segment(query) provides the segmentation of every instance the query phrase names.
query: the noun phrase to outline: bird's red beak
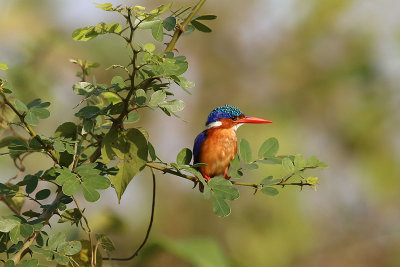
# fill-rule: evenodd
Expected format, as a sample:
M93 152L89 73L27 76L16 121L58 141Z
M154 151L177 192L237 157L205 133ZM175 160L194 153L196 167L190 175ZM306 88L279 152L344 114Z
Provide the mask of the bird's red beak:
M259 123L257 124L266 123L272 123L272 121L267 120L255 117L246 117L239 119L234 122L241 123Z

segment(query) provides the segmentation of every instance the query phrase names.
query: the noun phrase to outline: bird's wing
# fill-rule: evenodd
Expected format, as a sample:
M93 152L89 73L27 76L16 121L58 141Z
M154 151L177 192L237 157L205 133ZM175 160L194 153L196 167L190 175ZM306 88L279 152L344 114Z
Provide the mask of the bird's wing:
M196 137L196 138L194 142L193 151L194 160L194 164L200 162L200 151L201 145L207 137L207 135L206 130L202 132Z

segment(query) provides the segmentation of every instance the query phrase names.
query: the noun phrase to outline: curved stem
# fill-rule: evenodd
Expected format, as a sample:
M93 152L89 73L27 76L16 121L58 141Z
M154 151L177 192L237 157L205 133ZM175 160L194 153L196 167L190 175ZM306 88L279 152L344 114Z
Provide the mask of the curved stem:
M76 196L72 196L73 199L75 203L77 208L85 222L86 226L87 229L84 228L82 224L82 227L83 229L88 235L90 245L91 253L91 266L94 267L95 265L94 251L93 250L91 234L91 228L90 228L88 220L81 209L75 197Z
M124 258L103 258L103 260L109 260L124 261L128 261L139 255L140 250L143 248L147 241L149 237L153 223L154 219L155 204L156 188L156 183L155 174L153 170L154 169L150 169L152 173L152 179L153 185L152 194L152 198L151 215L147 231L144 239L141 244L137 249L131 256Z

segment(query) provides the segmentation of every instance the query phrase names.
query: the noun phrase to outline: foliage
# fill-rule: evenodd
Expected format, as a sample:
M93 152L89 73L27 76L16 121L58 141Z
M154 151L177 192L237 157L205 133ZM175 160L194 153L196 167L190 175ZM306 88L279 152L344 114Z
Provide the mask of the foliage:
M75 113L78 122L65 122L59 125L53 136L38 135L32 127L50 116L49 103L37 98L26 105L14 96L12 87L4 80L0 80L1 114L0 122L11 135L0 140L0 148L8 149L7 153L21 172L5 183L0 183L0 196L14 214L0 219L0 253L7 253L7 266L41 266L37 260L20 261L27 252L42 255L46 260L72 266L83 265L92 266L101 265L102 259L100 248L108 254L115 249L111 240L103 234L96 233L94 241L88 220L74 196L81 191L86 201L95 203L101 196L101 191L113 186L119 202L132 179L146 168L160 170L204 185L204 199L212 199L214 213L222 217L229 215L231 210L227 200L233 201L239 197L239 190L233 185L253 187L256 191L272 196L279 193L277 188L289 185L316 187L318 178L314 177L303 178L304 171L314 168L327 166L314 157L306 160L300 155L277 156L279 145L275 138L268 139L260 147L257 159L253 160L250 144L243 138L239 145L239 154L232 160L229 175L234 179L241 178L246 171L258 169L259 164L273 164L282 166L283 177L268 177L255 184L227 180L221 177L213 178L208 184L197 169L201 164L191 165L192 151L186 147L178 153L176 162L167 163L159 158L146 130L135 125L140 119L140 112L144 109L161 110L165 115L179 117L177 113L186 107L183 101L174 97L171 84L176 83L188 94L195 84L182 76L188 69L186 57L173 52L176 43L181 34L187 35L194 31L212 32L203 22L217 18L213 15L195 15L205 0L201 0L193 10L172 11L172 4L163 5L149 12L143 7L106 4L95 4L98 8L121 15L125 20L125 24L113 23L109 24L103 23L78 29L73 32L72 38L77 41L89 41L101 35L112 35L123 39L130 48L130 62L126 65L112 65L109 69L118 69L122 74L113 77L109 84L98 84L94 77L89 82L88 77L99 64L81 59L74 59L70 61L81 69L76 74L81 80L72 86L73 91L82 98ZM46 226L53 215L60 215L59 223L67 222L83 229L88 235L87 240L67 240L65 233L50 233ZM23 176L23 160L30 153L42 153L53 159L54 165L45 170ZM135 32L149 30L156 43L143 44L133 38ZM173 31L173 35L165 51L158 51L156 44L164 41L164 37ZM25 200L34 201L39 208L20 213ZM22 127L28 136L17 135L12 127ZM6 63L0 63L0 70L8 70ZM48 205L41 202L51 197L52 201ZM298 177L299 181L289 183L289 179Z

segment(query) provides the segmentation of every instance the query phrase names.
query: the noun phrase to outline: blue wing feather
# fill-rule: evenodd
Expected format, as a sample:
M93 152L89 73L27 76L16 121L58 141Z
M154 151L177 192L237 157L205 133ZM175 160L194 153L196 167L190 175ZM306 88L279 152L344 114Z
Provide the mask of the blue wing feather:
M205 140L207 137L206 129L205 131L201 132L196 138L194 142L193 152L194 158L194 164L200 162L200 151L201 145Z

